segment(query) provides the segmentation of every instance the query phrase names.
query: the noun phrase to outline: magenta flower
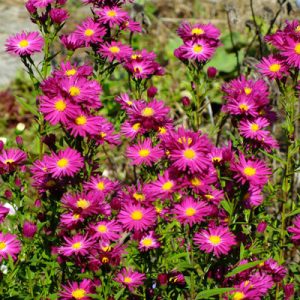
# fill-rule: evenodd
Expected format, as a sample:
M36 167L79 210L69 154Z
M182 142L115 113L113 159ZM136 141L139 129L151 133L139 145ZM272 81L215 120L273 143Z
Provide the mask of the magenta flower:
M88 300L92 299L87 295L92 294L94 294L94 290L95 286L91 279L84 279L80 282L68 282L67 285L62 285L62 290L59 295L60 295L60 299L65 300Z
M37 8L44 8L48 6L48 5L53 3L55 1L53 0L30 0L30 1L32 4L33 5Z
M40 99L40 111L44 114L45 118L51 125L55 125L59 123L60 122L64 124L66 124L69 119L75 118L79 109L76 105L72 104L69 100L64 98L61 96L57 96L54 98L49 98L46 96L42 96Z
M188 41L183 45L179 47L180 59L195 60L199 62L204 62L211 58L215 52L215 48L210 45L206 40L202 39L198 39L195 41Z
M81 223L85 220L84 219L83 215L77 212L68 212L70 213L65 213L61 214L60 219L60 224L62 228L66 228L71 229L73 228L80 223Z
M93 245L94 247L95 241L91 238L86 237L88 236L84 236L79 234L78 234L70 238L64 236L65 244L59 248L59 253L64 255L65 256L80 255L85 256L83 255L88 255L90 250Z
M140 273L132 270L131 268L127 269L123 268L117 275L115 279L114 278L115 281L120 283L131 291L143 284L143 282L146 278L145 274Z
M3 223L10 210L1 204L0 205L0 224Z
M95 194L95 196L102 197L104 197L112 192L117 188L118 184L117 182L114 182L104 177L97 175L98 176L91 177L89 181L89 182L84 183L84 189L91 192Z
M118 218L120 222L126 230L136 230L140 231L145 230L154 225L156 221L156 213L154 209L150 207L151 208L145 208L143 207L139 204L135 205L131 204L127 204L120 212L118 216Z
M243 184L247 182L254 185L262 186L267 183L269 177L271 173L271 170L267 167L265 163L259 160L255 159L246 159L244 155L240 154L239 158L239 162L233 164L231 168L236 173L234 176L235 179Z
M284 50L280 51L280 54L285 57L285 61L287 65L298 68L300 68L300 44L299 39L296 39L288 37L286 39L286 43L284 44L283 49Z
M148 251L152 249L155 249L160 247L160 243L158 241L154 231L150 231L150 232L144 235L143 236L140 240L139 243L139 250L144 251Z
M15 260L18 254L21 250L21 244L16 235L13 235L9 233L5 234L1 232L0 233L0 263L4 257L4 259L8 259L8 256L10 256Z
M94 230L94 236L101 239L102 241L107 242L111 241L113 242L119 239L120 235L122 231L122 227L115 221L114 220L110 221L101 221L94 225L89 226Z
M34 223L29 221L25 221L23 225L23 236L27 238L33 238L37 231L37 225Z
M288 232L292 233L292 238L291 238L294 243L297 244L300 242L300 215L297 215L293 221L293 226L288 227Z
M283 76L288 74L288 68L285 63L283 59L272 55L270 55L270 56L262 58L262 60L257 66L258 69L261 74L273 80L276 79L281 79Z
M69 15L67 10L60 8L52 8L49 14L51 19L53 23L57 24L61 24L68 19Z
M0 174L2 169L5 172L9 172L15 170L15 169L18 165L22 165L27 159L27 154L21 150L12 148L13 149L3 150L0 154Z
M138 144L128 147L126 153L128 158L132 159L132 164L135 165L139 165L144 164L150 166L154 163L158 161L164 154L163 150L158 146L152 146L152 143L150 138L146 138L143 142L138 142Z
M199 248L207 253L212 253L217 257L228 254L232 246L236 244L235 238L233 234L232 234L227 227L220 226L213 228L208 228L208 230L203 230L195 234L194 239L195 244L199 246Z
M174 206L173 213L175 217L180 223L184 225L187 224L191 226L197 223L201 223L204 219L204 218L210 214L211 210L211 208L203 201L197 201L192 197L186 197L181 203Z
M57 154L53 153L48 157L46 163L48 171L56 178L67 176L72 176L76 174L84 165L84 161L80 153L73 149L69 148L68 148L64 150L60 150Z
M132 48L129 46L125 45L120 42L119 42L111 41L113 42L103 44L101 45L99 50L97 51L103 55L103 57L110 59L109 60L109 61L113 61L114 59L120 62L127 58L131 56L132 52Z
M40 36L39 32L26 32L24 31L8 38L6 42L6 51L12 54L13 54L21 56L31 55L42 50L44 43L44 39Z
M251 121L249 120L242 120L240 123L239 128L240 134L246 138L259 140L257 141L263 140L271 133L268 131L262 129L270 125L269 121L267 119L260 117L258 117L258 118Z
M99 22L104 24L108 24L110 26L108 27L113 27L115 25L120 25L128 19L128 14L117 6L113 6L109 7L110 6L106 6L101 9L97 11L96 12L96 13L99 17Z
M104 36L106 32L106 28L100 27L99 23L94 22L91 18L89 18L84 21L83 21L81 25L77 26L77 30L74 32L74 36L86 47L92 44L96 44L102 42Z

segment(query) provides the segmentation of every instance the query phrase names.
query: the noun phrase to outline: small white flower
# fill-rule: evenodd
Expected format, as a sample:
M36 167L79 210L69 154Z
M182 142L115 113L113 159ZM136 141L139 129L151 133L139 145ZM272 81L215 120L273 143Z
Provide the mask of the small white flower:
M5 265L3 263L0 267L0 271L4 274L7 274L8 272L8 267Z
M0 141L2 141L5 145L7 142L7 138L3 137L0 137Z
M7 203L5 203L4 206L5 207L9 209L9 213L7 214L11 215L15 215L16 213L17 208L13 207L11 204Z
M25 124L23 123L18 123L16 127L16 130L19 132L23 132L25 128Z

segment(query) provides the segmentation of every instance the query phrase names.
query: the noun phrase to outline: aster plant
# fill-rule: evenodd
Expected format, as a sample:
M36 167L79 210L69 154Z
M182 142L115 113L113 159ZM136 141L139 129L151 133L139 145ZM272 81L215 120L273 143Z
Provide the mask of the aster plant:
M300 52L300 26L297 21L287 22L284 28L265 38L275 48L256 65L253 75L242 75L225 83L222 88L224 100L220 116L225 118L232 133L225 132L223 121L217 123L218 128L209 135L204 130L205 121L207 80L216 76L216 70L211 67L204 73L205 66L220 45L220 31L211 24L182 22L177 32L183 43L173 54L185 65L194 95L193 104L186 112L189 118L188 127L178 123L171 113L173 109L157 96L159 92L152 81L166 73L153 51L134 48L131 35L142 33L142 26L129 15L127 5L134 1L106 0L82 0L92 11L71 32L63 35L61 31L70 15L65 0L27 0L26 7L39 32L23 32L9 37L6 43L7 52L20 57L32 81L36 106L27 104L34 117L38 146L35 152L18 138L14 147L0 143L0 172L4 194L0 209L0 290L3 299L227 299L235 300L288 299L299 294L299 279L296 275L299 270L291 258L299 245L300 222L295 171L299 170L298 154L300 142L297 135ZM282 131L285 138L287 158L282 160L280 146L271 129L277 122L276 107L271 100L270 84L276 84L279 92L279 108L283 113ZM113 79L114 74L120 74L120 80L127 90L111 96L108 104L106 83ZM44 53L42 61L37 64L34 53ZM78 60L79 49L85 49L84 61ZM59 42L63 53L55 53ZM271 200L275 207L276 216L270 208ZM113 102L114 112L109 110Z

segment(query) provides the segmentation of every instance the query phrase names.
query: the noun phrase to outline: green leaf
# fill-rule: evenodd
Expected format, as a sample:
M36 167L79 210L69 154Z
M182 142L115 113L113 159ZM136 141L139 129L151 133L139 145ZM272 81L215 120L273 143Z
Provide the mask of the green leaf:
M231 216L233 212L233 206L229 201L223 200L221 202L222 207L227 211L230 216Z
M209 297L222 294L228 292L234 291L236 289L234 288L214 288L216 289L212 289L204 291L203 291L197 294L196 299L208 299L208 297Z
M264 260L260 260L258 261L250 262L246 264L241 265L237 267L230 272L225 276L227 278L239 273L246 270L256 266L257 265L258 265L265 261Z
M26 102L26 100L20 97L16 96L17 101L18 101L25 110L30 112L34 115L37 116L38 114L38 112L34 105L31 104Z
M122 288L114 297L115 300L117 300L121 297L124 292L125 288Z
M300 208L297 209L293 211L286 215L288 216L285 217L290 217L296 215L296 214L300 214Z

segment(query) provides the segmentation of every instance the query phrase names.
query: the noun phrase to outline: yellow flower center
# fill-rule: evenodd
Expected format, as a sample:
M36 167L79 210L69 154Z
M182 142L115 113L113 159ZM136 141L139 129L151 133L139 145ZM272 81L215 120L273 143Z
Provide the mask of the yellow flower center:
M108 135L104 132L100 132L100 137L102 138L104 138Z
M193 47L193 51L197 54L201 53L203 51L203 47L200 45L194 45Z
M221 243L221 239L220 237L216 235L213 235L209 237L209 241L214 245L215 245L215 246L220 244Z
M131 59L135 60L139 58L141 58L143 57L139 54L133 54L131 57Z
M153 240L150 238L144 238L143 240L142 238L141 244L144 246L149 247L153 245Z
M203 183L196 177L195 177L190 180L192 181L190 181L193 186L199 186Z
M116 17L117 15L116 11L112 10L110 10L107 12L107 16L112 17Z
M90 202L85 199L80 198L76 203L78 208L86 209L87 208L90 206Z
M82 115L78 117L75 119L75 122L76 124L81 126L86 124L87 122L87 118L84 116Z
M139 155L142 157L146 157L149 156L150 152L148 149L142 149L139 151Z
M85 36L90 37L91 36L95 33L94 30L90 29L86 29L84 33Z
M240 104L239 107L242 111L248 111L249 110L249 106L246 104Z
M300 43L297 43L294 49L296 54L300 55Z
M6 247L7 246L5 242L3 241L1 242L0 243L0 251L4 250Z
M134 72L137 73L141 73L143 71L142 67L138 66L134 67Z
M242 292L236 292L235 294L234 292L233 299L234 300L241 300L245 298L245 294Z
M131 283L132 282L132 278L129 277L125 277L124 279L124 283Z
M193 140L191 140L193 139L189 137L189 138L184 137L180 137L178 140L179 143L184 144L182 143L187 143L189 146L191 144Z
M300 25L299 25L295 28L295 32L300 32Z
M145 199L145 195L142 193L137 192L133 194L133 197L138 201L144 201Z
M148 117L152 116L154 115L154 111L151 107L147 107L143 109L141 113L143 115L141 116Z
M183 153L184 157L187 159L191 160L195 158L196 154L194 150L192 149L186 149Z
M251 131L252 131L256 132L257 130L258 132L259 128L258 124L254 123L253 124L252 123L250 127Z
M162 189L166 191L170 190L173 186L174 184L170 181L165 182L162 186Z
M3 162L6 164L10 163L10 164L15 162L15 160L11 159L7 159Z
M251 94L252 90L251 88L247 87L243 89L245 90L244 91L246 95L247 95Z
M212 158L212 162L219 162L223 159L220 157L216 156Z
M71 70L67 70L65 73L65 75L70 76L72 76L76 74L77 72L77 70L75 69L69 69Z
M167 132L166 128L164 127L159 127L158 130L160 134L166 134Z
M134 131L138 131L140 129L140 125L142 124L139 123L135 123L132 127L132 128Z
M120 52L120 48L116 46L113 46L109 48L110 52L113 53L119 53Z
M80 215L78 214L74 214L73 217L74 220L78 220L80 217Z
M195 215L196 211L193 207L190 207L186 209L185 212L186 216L190 217Z
M29 46L29 44L28 40L24 40L26 39L22 40L19 42L19 46L22 48L25 48Z
M105 185L103 181L100 181L99 183L98 181L97 188L102 191L105 189Z
M256 169L252 167L248 167L244 168L244 171L243 171L245 175L250 176L250 177L255 175L256 173Z
M99 225L97 228L97 231L101 233L106 233L107 231L107 226L103 225Z
M105 257L104 257L100 260L103 261L101 262L105 264L109 262L109 258Z
M61 99L61 100L56 101L55 104L55 109L58 111L63 112L66 108L67 106L65 101Z
M108 252L112 250L111 246L109 245L105 246L102 246L101 248L104 252Z
M72 248L76 250L80 249L82 247L82 243L81 242L77 242L73 244L72 243Z
M193 35L200 35L204 34L204 30L201 28L193 28L191 32Z
M79 95L80 93L80 89L78 87L74 86L72 86L71 88L70 86L69 92L71 96L75 97Z
M68 166L69 162L69 160L65 158L63 158L57 161L57 166L60 168L64 168Z
M140 210L136 210L131 213L131 218L136 221L138 221L142 219L143 218L143 214Z
M269 66L269 70L272 72L276 73L277 72L281 69L281 65L279 64L273 64Z
M76 299L81 299L85 297L86 295L86 291L83 289L77 289L72 292L72 297L74 297Z

